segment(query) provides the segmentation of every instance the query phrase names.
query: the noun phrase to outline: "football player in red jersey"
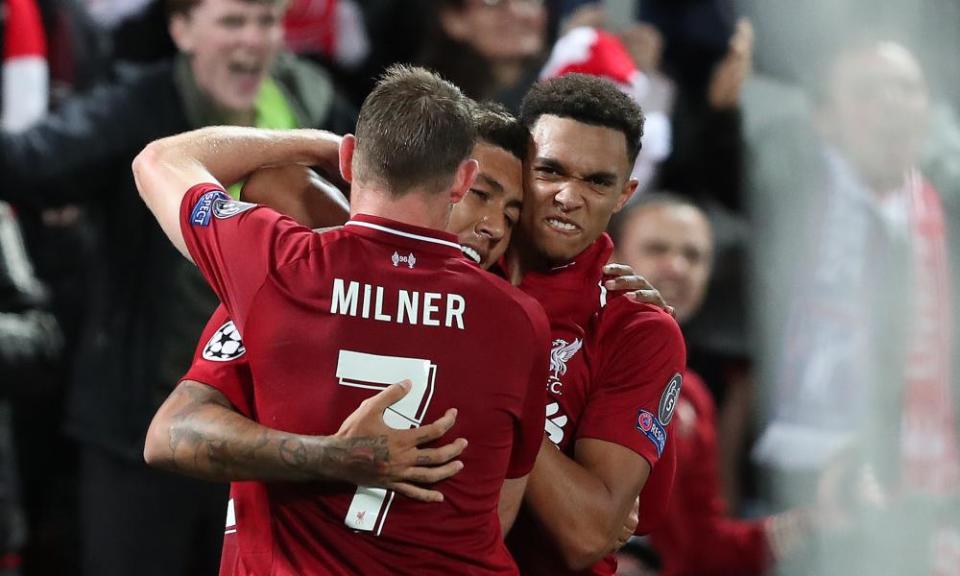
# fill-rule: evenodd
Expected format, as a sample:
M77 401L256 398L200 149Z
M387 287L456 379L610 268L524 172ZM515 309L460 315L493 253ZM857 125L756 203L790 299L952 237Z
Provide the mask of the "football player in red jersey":
M289 161L322 162L319 152L331 143L329 135L302 130L283 134L239 129L207 129L152 143L133 163L142 196L174 244L197 262L244 336L248 363L258 384L253 397L253 414L277 430L250 440L253 455L263 448L302 476L359 483L263 483L262 498L244 512L250 545L244 556L246 573L310 574L514 574L518 572L501 539L497 512L505 476L513 478L520 494L539 447L549 336L547 319L533 300L464 260L456 236L438 231L448 223L450 206L468 192L476 175L476 162L466 158L473 143L473 127L461 93L425 70L400 67L390 70L362 107L356 137L346 136L340 146L340 170L352 184L352 219L340 230L316 234L267 209L229 200L216 180L233 181L260 166ZM466 446L462 438L443 448L416 448L427 436L416 428L455 406L460 410L452 434L471 439L470 449L439 470L464 470L445 481L442 501L420 502L393 494L420 494L412 484L432 471L423 466L446 461ZM464 351L482 351L498 361L464 364ZM220 458L222 445L213 445L208 458ZM388 428L413 429L387 435ZM243 467L229 471L243 478ZM405 379L402 389L390 383Z
M601 278L601 267L609 253L608 242L597 241L610 215L617 206L621 195L619 187L616 196L612 202L608 202L599 208L594 204L589 211L591 218L599 218L598 222L583 218L583 212L588 212L573 204L568 211L576 218L589 225L591 230L579 240L585 243L587 247L596 244L592 252L581 247L581 254L573 254L579 264L574 263L564 275L561 270L547 271L538 281L536 267L528 276L527 286L534 290L543 286L545 278L557 281L559 298L552 298L556 314L555 320L560 330L572 329L586 331L581 327L577 327L574 319L562 320L567 315L593 316L599 308L601 290L598 285ZM631 366L622 367L615 361L605 363L606 371L597 375L597 380L608 384L604 387L593 388L597 410L603 410L605 405L616 404L625 401L630 403L632 413L629 431L643 439L639 449L648 453L643 457L646 462L657 459L653 454L664 448L663 444L666 439L663 424L660 420L660 407L657 403L642 399L637 393L646 390L648 396L652 387L655 391L656 400L666 400L664 410L672 414L670 403L672 396L662 391L668 383L665 378L662 382L656 373L645 373L639 369L630 370ZM590 521L616 523L617 527L606 534L587 543L591 548L571 548L561 556L563 560L585 562L589 562L583 554L600 555L614 547L636 495L634 491L622 514L618 506L611 509L586 509L591 515ZM573 338L566 346L557 344L554 351L556 358L552 360L559 376L571 381L570 387L581 388L573 392L583 397L584 379L592 376L580 370L572 370L570 376L563 376L566 372L566 363L576 356L576 344L583 345L583 338ZM611 173L614 179L622 178L621 186L630 186L625 176L617 177L618 160L628 158L627 143L631 138L625 133L618 139L614 138L614 143L620 143L621 150L600 147L596 149L601 159L608 160L613 159L613 168L605 166L589 177L608 181ZM658 315L651 316L649 309L641 308L640 312L646 322L635 322L621 337L625 338L630 335L637 339L657 332L662 320ZM672 359L672 365L669 361L667 366L682 365L682 348L677 352L676 348L677 338L671 339L668 331L665 344L654 351L653 357L661 356ZM557 555L549 550L541 551L531 550L530 557L534 563L540 562L547 571L557 567ZM575 406L570 415L554 412L552 420L548 428L552 437L557 438L557 428L563 429L567 422L580 416ZM608 442L603 438L623 431L614 430L610 433L601 429L594 432L599 437L593 442L583 442L589 447L585 452L588 456L595 452L591 449L598 446L602 455L608 444L619 446L616 441ZM659 474L668 481L650 485L653 488L660 485L660 491L648 489L644 494L653 494L649 499L655 504L665 499L662 492L665 486L669 488L672 468L661 465L660 469L666 471ZM551 378L548 384L554 394L562 393L562 387L565 383L559 378ZM583 468L586 472L584 487L588 489L594 488L590 484L591 476L596 477L589 465ZM611 321L616 316L608 315L606 320L598 324L602 326L615 326L619 323ZM628 483L643 485L641 481L635 480L628 474L623 477L624 484ZM581 298L585 288L588 293L592 288L598 297L587 299ZM563 306L564 301L585 303L585 310L579 310L577 305ZM621 442L636 446L636 436L628 435ZM630 313L629 308L621 303L614 307L620 313ZM599 160L596 155L586 154L588 161L597 164ZM626 464L636 464L634 457L629 455L624 460ZM559 403L551 402L547 409L559 410ZM656 515L656 510L646 515L649 524ZM599 87L603 92L614 87L602 83ZM590 147L598 143L594 140L583 142L584 146ZM575 445L568 436L565 445L569 447ZM541 262L549 262L549 256L541 256ZM618 488L616 479L610 482L613 488ZM558 158L563 161L566 154L559 154ZM591 349L599 348L597 344L592 343ZM593 504L607 505L610 501ZM639 127L633 136L639 136ZM612 342L611 348L616 348L616 342ZM670 383L674 383L674 377L669 377ZM645 401L648 408L640 407ZM636 467L643 473L642 465ZM588 319L587 323L593 324L593 320ZM608 93L605 97L616 97ZM667 390L675 392L675 387ZM646 427L641 426L641 418ZM565 357L572 353L571 359ZM582 193L578 189L573 193ZM631 488L626 488L625 492L629 492ZM565 566L558 569L567 570ZM559 176L556 181L563 180ZM669 330L669 323L665 326ZM610 335L606 334L608 341Z
M523 574L613 574L617 566L610 553L623 539L623 528L639 494L639 530L645 532L663 518L675 471L671 421L685 366L685 349L677 322L663 310L622 297L612 297L602 288L603 268L614 248L604 231L613 213L619 211L636 189L636 181L630 179L631 166L639 150L644 117L636 104L609 81L576 73L537 83L524 99L520 119L530 128L535 147L528 163L525 204L517 234L504 263L509 278L545 306L552 330L551 372L548 379L547 434L526 489L523 510L507 540Z
M217 439L209 439L198 422L213 421L230 426L233 411L249 418L253 416L253 381L246 358L246 350L225 309L222 305L211 318L201 337L192 366L154 418L148 437L146 451L152 465L215 480L234 479L235 468L244 454L242 447L222 451L222 457L213 460L204 457ZM484 102L473 109L478 138L471 155L481 165L477 179L467 196L453 207L447 230L457 235L462 250L485 269L502 256L518 219L522 200L522 160L527 150L530 132L502 107ZM257 187L248 194L314 228L341 224L348 219L348 208L339 191L298 166L266 168L246 183ZM258 497L263 485L256 482L232 482L224 537L221 574L242 573L237 532L243 530L237 519L237 509L243 511L247 502ZM252 477L275 475L278 462L267 458L252 459L252 455L243 461ZM511 517L500 519L505 524L511 523L520 491L514 490L514 506L507 506L507 498L501 498L501 508ZM645 284L634 278L628 287L643 288ZM173 451L170 440L173 436L183 438ZM247 198L249 189L245 187L242 194Z

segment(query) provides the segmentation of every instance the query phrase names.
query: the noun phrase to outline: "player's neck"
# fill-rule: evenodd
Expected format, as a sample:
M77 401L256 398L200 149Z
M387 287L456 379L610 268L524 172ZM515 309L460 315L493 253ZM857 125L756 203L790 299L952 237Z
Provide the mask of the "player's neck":
M413 191L399 197L393 197L389 192L365 188L360 189L354 188L351 195L351 216L361 213L386 218L409 225L444 231L449 221L451 206L438 195Z
M532 272L545 272L559 265L550 261L536 248L532 242L523 237L522 232L514 235L514 240L511 244L506 255L507 268L506 272L508 281L515 286L520 285L525 275Z

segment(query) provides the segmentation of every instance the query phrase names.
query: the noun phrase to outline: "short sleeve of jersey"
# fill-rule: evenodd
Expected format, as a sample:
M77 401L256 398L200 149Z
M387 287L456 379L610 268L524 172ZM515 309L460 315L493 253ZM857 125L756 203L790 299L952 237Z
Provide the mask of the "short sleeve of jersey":
M253 417L253 381L244 346L238 330L230 319L225 308L221 304L211 317L203 331L190 368L181 380L191 380L208 385L218 390L227 398L237 411L248 417Z
M182 234L190 254L207 281L224 304L231 318L242 328L253 299L271 272L308 251L312 234L310 230L268 208L234 200L217 184L199 184L189 189L182 202L180 216Z
M533 357L521 419L517 427L506 478L518 478L529 474L535 463L544 435L544 428L546 397L546 384L549 372L550 326L545 314L540 306L531 300L528 306L533 332L531 353Z
M598 356L593 383L577 437L600 439L624 446L643 456L653 468L664 451L685 368L686 352L682 334L675 320L657 308L618 297L603 310L595 341Z

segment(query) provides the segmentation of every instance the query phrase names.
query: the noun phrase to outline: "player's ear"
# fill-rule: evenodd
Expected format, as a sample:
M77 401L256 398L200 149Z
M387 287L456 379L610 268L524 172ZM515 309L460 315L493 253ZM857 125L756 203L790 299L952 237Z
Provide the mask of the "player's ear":
M468 159L460 163L458 167L450 193L450 203L455 204L460 201L473 185L479 172L479 163L474 159Z
M619 212L631 197L633 196L637 189L639 184L638 180L634 179L629 179L625 184L623 190L622 190L615 206L614 213Z
M353 179L353 168L352 164L356 145L356 140L355 136L351 134L347 134L342 139L339 146L339 167L341 175L345 182L351 183Z

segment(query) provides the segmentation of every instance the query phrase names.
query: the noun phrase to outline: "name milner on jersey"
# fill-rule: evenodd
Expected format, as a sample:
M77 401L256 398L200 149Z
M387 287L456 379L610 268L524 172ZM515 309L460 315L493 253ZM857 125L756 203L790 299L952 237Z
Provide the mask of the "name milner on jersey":
M465 299L460 295L452 293L420 292L415 290L391 289L369 284L335 278L333 283L330 313L394 323L464 329Z

